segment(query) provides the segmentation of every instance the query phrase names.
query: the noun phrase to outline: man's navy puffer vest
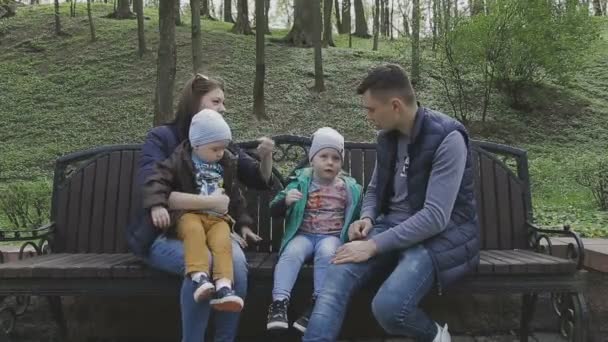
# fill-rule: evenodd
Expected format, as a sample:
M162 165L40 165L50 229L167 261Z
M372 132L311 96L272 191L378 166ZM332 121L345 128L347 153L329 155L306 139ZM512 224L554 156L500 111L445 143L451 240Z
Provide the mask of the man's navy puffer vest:
M469 272L475 270L479 262L479 230L475 204L473 167L471 159L470 147L468 152L465 170L449 223L443 232L430 238L423 242L433 259L436 271L439 292L448 285L459 279ZM432 168L433 159L436 151L447 135L454 131L459 131L463 136L468 147L469 143L468 133L462 124L450 117L423 107L418 108L412 133L413 138L408 148L409 159L408 180L408 200L410 206L415 213L423 208L426 196L426 191ZM382 132L378 137L377 158L377 186L376 190L379 203L380 213L387 213L389 206L389 201L393 193L393 176L392 172L395 168L398 139L398 131Z

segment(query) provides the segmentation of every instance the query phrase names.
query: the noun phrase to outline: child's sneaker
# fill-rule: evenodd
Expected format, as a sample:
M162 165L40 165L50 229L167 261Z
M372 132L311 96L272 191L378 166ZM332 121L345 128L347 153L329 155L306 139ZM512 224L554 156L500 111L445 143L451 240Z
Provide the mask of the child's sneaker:
M209 280L208 275L204 274L199 277L199 280L192 280L195 288L194 295L194 299L197 303L201 302L210 298L214 291L215 287Z
M288 323L287 311L289 303L289 299L284 299L282 300L277 300L272 303L269 308L268 317L267 330L280 329L288 329L289 324Z
M229 287L225 286L217 290L215 297L210 301L210 305L217 311L240 312L244 305L243 299L235 294L234 290Z
M306 332L307 326L311 315L314 308L315 300L313 296L311 303L307 308L303 315L294 322L293 327L299 331L303 334Z

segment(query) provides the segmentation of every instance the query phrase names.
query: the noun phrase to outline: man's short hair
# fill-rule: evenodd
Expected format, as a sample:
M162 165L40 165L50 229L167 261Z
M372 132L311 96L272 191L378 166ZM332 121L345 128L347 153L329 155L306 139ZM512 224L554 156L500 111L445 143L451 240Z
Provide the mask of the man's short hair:
M396 64L385 64L371 69L359 85L357 89L357 94L361 95L369 90L372 95L384 95L380 93L385 93L389 96L398 96L402 98L407 105L413 105L416 101L415 93L408 76L405 70L400 66Z

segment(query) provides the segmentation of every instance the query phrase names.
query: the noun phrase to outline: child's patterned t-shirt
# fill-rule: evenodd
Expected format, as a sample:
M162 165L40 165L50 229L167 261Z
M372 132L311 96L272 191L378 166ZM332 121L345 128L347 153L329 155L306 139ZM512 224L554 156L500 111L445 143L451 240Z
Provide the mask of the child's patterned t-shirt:
M345 182L340 178L336 178L332 184L326 185L322 185L313 179L309 187L308 196L303 222L300 228L301 231L314 234L339 235L344 225L345 214L345 210L347 203L347 192Z

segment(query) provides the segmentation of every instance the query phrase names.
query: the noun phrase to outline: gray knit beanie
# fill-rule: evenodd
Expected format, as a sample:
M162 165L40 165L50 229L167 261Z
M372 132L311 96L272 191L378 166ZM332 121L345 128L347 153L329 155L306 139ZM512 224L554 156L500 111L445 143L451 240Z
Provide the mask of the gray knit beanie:
M344 159L344 137L340 133L333 129L329 127L324 127L319 129L313 134L311 146L309 150L309 160L311 161L317 153L321 150L325 148L330 148L334 149L338 152L342 159Z
M222 116L222 115L215 111L210 109L204 109L195 115L192 119L189 131L189 138L191 146L195 147L220 141L228 141L232 140L232 137L230 128Z

